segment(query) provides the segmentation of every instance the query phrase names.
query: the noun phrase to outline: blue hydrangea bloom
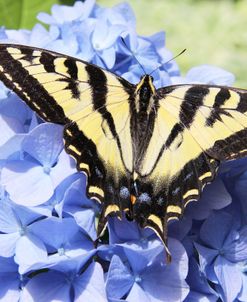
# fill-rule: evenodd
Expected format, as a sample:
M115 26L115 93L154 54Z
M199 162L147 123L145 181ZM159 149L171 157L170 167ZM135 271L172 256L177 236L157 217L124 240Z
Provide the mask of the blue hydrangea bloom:
M106 290L109 298L122 298L126 296L127 301L133 302L138 300L145 301L176 301L183 300L187 295L190 289L184 279L186 277L188 268L187 263L187 257L184 249L178 241L171 239L169 243L169 247L171 250L174 258L172 264L165 264L164 253L162 249L157 255L154 249L148 253L148 250L141 247L135 249L126 244L123 246L124 258L124 263L117 254L112 257L106 281Z
M244 269L247 256L247 251L246 247L247 243L247 226L241 226L240 220L229 213L222 211L223 212L213 213L204 222L200 230L199 243L194 243L200 255L200 261L205 270L207 278L212 282L213 282L220 286L220 293L224 301L232 301L237 298L243 289L245 278L245 271ZM234 280L233 284L231 280Z
M101 207L95 202L87 198L85 193L86 177L76 171L74 160L65 153L61 126L42 122L19 98L0 83L0 279L0 294L2 301L97 301L101 302L138 301L158 302L171 301L247 301L247 205L246 201L247 185L247 160L243 159L222 165L216 180L204 190L200 200L188 206L182 221L173 221L169 226L169 236L168 243L173 257L171 265L166 263L164 248L151 229L140 229L135 222L110 217L107 232L96 247L96 226ZM45 25L38 23L30 30L15 30L0 28L0 41L18 43L41 47L68 54L98 65L120 75L133 83L138 82L143 73L152 73L156 87L180 83L202 83L224 85L232 85L235 76L219 67L205 65L194 67L184 76L180 75L179 66L172 60L173 55L165 46L165 32L159 32L147 37L138 35L134 12L126 2L110 8L104 8L96 4L94 0L76 1L73 6L53 5L50 14L40 12L37 19Z

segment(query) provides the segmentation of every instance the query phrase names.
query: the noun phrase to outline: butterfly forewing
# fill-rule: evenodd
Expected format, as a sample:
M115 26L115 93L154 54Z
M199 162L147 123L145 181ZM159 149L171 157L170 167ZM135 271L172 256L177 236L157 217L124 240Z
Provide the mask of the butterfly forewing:
M129 91L133 90L133 85L122 79L91 64L66 56L49 51L41 49L18 45L0 45L0 78L9 88L13 90L34 110L46 121L66 125L64 134L66 150L76 159L78 170L84 171L88 176L88 195L99 200L110 200L114 204L115 192L119 192L123 183L130 192L127 175L133 172L133 156L130 127L129 104Z
M177 117L184 126L188 129L190 134L207 154L216 159L221 160L225 160L243 157L247 152L247 91L242 89L215 86L199 85L183 85L179 86L174 86L172 91L166 95L164 88L157 92L161 95L165 95L161 104L170 110L173 114L177 114Z

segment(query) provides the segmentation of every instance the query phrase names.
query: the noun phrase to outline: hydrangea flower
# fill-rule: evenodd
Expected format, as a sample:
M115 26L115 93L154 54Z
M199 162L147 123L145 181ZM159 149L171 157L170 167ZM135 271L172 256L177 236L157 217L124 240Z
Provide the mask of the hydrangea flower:
M246 246L247 244L247 225L241 226L239 217L223 211L216 213L212 213L204 222L200 230L199 243L194 244L200 255L200 262L205 271L208 280L220 286L220 290L219 292L223 301L233 301L240 296L243 301L247 299L246 293L243 295L244 284L246 280L245 271L247 252Z
M224 164L216 180L205 189L200 200L188 207L182 220L170 223L168 244L173 256L172 264L166 264L163 246L151 230L139 228L135 222L110 217L108 225L108 232L96 247L96 224L100 210L99 205L85 196L86 178L75 170L75 161L64 152L61 126L42 122L19 98L0 83L0 199L0 292L3 301L97 301L101 302L138 301L158 302L171 301L247 301L247 295L247 233L246 205L247 159ZM149 73L155 70L153 74L156 87L179 83L199 83L231 85L235 79L232 74L218 67L206 65L194 67L182 76L172 54L165 46L165 32L159 32L148 37L138 35L134 13L127 3L119 4L111 8L104 8L96 4L94 0L76 1L73 6L53 5L50 14L40 12L37 18L47 26L37 23L31 31L23 29L15 30L0 28L0 41L18 43L41 47L65 53L98 65L122 76L134 83L138 82L143 72ZM232 282L232 276L238 281ZM144 72L138 62L143 66Z

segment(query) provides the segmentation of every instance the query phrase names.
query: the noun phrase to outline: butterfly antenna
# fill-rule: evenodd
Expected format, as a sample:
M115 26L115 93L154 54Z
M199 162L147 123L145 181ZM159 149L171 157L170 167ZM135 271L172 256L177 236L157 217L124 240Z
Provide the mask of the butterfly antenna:
M160 65L149 74L150 75L160 68L162 66L170 62L178 57L183 54L186 50L187 49L183 49L180 53L173 57L169 60Z
M121 37L121 39L127 50L128 49L131 53L133 57L134 57L138 64L141 68L145 75L146 75L146 73L142 65L138 60L134 53L133 52L127 45L123 37Z

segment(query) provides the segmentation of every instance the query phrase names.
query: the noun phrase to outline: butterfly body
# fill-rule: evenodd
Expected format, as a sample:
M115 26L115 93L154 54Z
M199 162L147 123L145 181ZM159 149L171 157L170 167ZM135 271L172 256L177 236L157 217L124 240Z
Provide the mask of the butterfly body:
M64 55L42 49L19 45L7 44L0 44L0 79L46 121L64 125L65 150L76 160L78 170L87 175L87 195L103 205L98 230L99 234L103 230L109 215L117 215L121 218L125 213L142 227L153 228L167 248L167 223L171 220L180 218L189 202L198 200L205 185L213 180L216 174L220 161L239 158L247 155L247 90L236 88L195 84L177 85L155 89L151 75L144 75L136 86L118 76L86 62Z

